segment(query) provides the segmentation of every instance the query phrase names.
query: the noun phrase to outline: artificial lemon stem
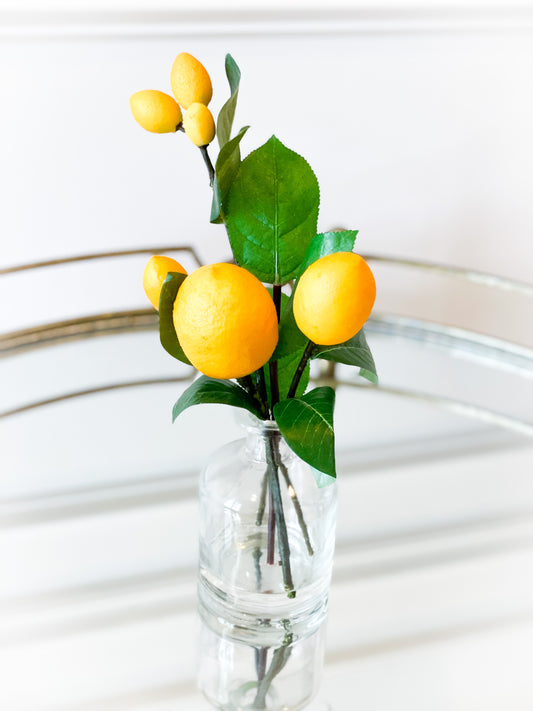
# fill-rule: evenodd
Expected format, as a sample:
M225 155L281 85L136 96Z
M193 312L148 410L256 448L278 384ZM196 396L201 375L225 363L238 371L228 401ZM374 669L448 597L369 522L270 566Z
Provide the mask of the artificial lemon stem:
M215 171L207 150L207 145L199 147L203 158L207 168L209 174L210 186L213 187L213 184L215 175Z
M269 364L270 384L271 396L271 408L273 412L275 406L279 401L279 391L278 374L277 361L270 361Z
M261 413L262 419L268 419L269 415L265 397L263 398L254 380L250 374L237 379L238 383L245 389L257 405Z
M274 650L271 663L267 672L265 673L258 686L256 697L251 708L259 710L266 709L266 697L269 689L274 679L282 670L288 661L292 651L293 633L287 632L283 641L283 645Z
M307 526L300 503L293 485L291 481L287 467L281 460L281 457L278 462L279 467L284 479L295 509L297 517L307 549L308 553L310 556L314 555L314 551L311 542Z
M272 293L273 299L276 309L278 320L278 324L280 320L281 302L281 296L282 290L281 292L282 287L278 284L274 284Z
M256 672L259 684L263 679L265 675L268 649L267 647L263 647L254 649L256 670Z
M272 419L268 411L268 403L266 387L264 368L262 366L257 372L257 378L260 398L262 401L266 415L265 419Z
M275 520L278 530L278 544L285 589L289 598L294 598L296 594L292 577L290 562L290 553L288 535L284 514L278 475L278 462L276 454L276 449L277 443L274 442L274 435L268 439L266 451L269 473L269 479L271 498L271 502L275 515Z
M278 372L277 361L270 361L269 364L271 395L271 408L273 412L275 406L279 401L279 389ZM281 310L281 285L277 284L274 284L272 293L274 304L276 309L278 324L280 320Z
M266 500L268 485L268 467L263 476L260 498L259 506L256 518L256 525L260 527L263 523L263 519L266 506Z
M314 348L315 344L309 340L303 353L292 381L288 393L288 398L291 398L295 396L300 380L307 364L312 355Z
M269 515L267 533L267 557L266 561L268 565L274 565L275 536L275 529L276 519L272 492L272 488L270 486L269 503ZM269 468L269 481L271 481L271 473Z

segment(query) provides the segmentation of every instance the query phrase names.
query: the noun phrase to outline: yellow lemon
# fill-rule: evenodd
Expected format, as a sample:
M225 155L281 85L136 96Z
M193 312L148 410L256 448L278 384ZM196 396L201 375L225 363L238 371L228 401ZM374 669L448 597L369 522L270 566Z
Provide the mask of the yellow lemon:
M150 258L144 270L143 277L143 286L147 296L154 308L159 309L159 301L162 285L167 276L168 272L176 272L188 274L180 263L170 257L155 255Z
M370 268L363 258L351 252L339 252L319 258L307 268L298 283L294 294L293 309L295 319L299 328L312 342L322 345L332 345L342 343L353 337L363 326L370 314L375 300L376 292L375 280Z
M238 378L250 374L265 364L273 353L278 341L278 327L276 310L272 298L261 282L246 269L230 264L219 263L201 267L187 277L179 291L174 306L173 318L177 336L185 353L193 365L201 372L210 377L224 379Z
M179 54L174 61L171 71L171 85L173 93L177 101L183 108L188 109L190 105L197 102L208 105L212 97L212 86L210 76L204 67L196 58L189 54L184 52Z
M135 93L130 98L130 105L132 113L137 122L145 129L151 132L158 133L175 132L182 121L182 115L180 107L172 97L162 92L155 90L144 90Z
M213 139L215 135L215 124L214 119L208 107L200 103L192 103L186 112L183 122L183 126L186 134L195 145L200 146L208 145Z

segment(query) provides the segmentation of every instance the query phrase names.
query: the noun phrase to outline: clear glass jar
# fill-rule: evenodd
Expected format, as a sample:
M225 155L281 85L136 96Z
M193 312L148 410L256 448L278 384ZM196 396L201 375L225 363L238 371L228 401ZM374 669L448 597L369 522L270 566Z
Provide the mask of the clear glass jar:
M234 711L258 709L294 711L303 707L311 700L318 688L323 659L324 623L326 616L334 548L336 513L336 483L318 489L310 466L297 457L284 442L275 423L255 420L247 428L247 438L226 445L214 455L202 474L200 482L200 552L198 596L202 629L199 654L199 686L214 707Z

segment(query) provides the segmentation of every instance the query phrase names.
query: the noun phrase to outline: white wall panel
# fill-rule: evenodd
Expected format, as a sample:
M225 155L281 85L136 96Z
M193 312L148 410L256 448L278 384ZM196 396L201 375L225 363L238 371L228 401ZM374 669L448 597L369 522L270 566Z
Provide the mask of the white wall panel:
M185 136L155 136L141 131L129 114L128 97L136 89L151 87L169 91L169 68L176 53L186 49L200 56L212 74L215 86L214 109L219 108L227 96L222 57L230 50L243 68L243 79L237 122L253 126L243 144L246 153L274 133L308 159L320 179L322 198L320 228L342 225L360 228L358 247L361 251L431 260L478 269L525 281L532 279L533 250L530 236L533 214L529 188L533 157L533 98L527 89L533 70L533 44L528 29L450 30L445 26L427 31L367 32L360 30L283 34L282 20L269 29L248 20L249 34L233 33L229 22L208 38L186 32L174 24L168 37L163 20L145 36L141 31L118 36L23 37L2 40L0 86L5 109L0 116L1 148L0 188L2 192L0 263L4 266L71 254L165 243L193 242L204 260L213 261L229 255L223 228L208 224L209 190L200 157ZM38 300L21 276L4 279L2 295L18 290L28 294L4 316L6 328L79 314L81 305L88 313L120 303L145 304L135 269L105 275L95 290L94 269L82 269L74 299L62 296L70 286L63 270L56 270L52 284L38 273L32 279ZM496 302L489 305L494 320L459 289L456 303L444 300L438 286L421 284L424 293L398 287L397 277L386 273L381 281L379 307L414 312L430 301L443 320L455 321L471 309L473 321L495 332L507 328L508 316ZM510 333L525 342L533 339L533 330L525 319ZM526 317L526 305L513 301L510 308Z

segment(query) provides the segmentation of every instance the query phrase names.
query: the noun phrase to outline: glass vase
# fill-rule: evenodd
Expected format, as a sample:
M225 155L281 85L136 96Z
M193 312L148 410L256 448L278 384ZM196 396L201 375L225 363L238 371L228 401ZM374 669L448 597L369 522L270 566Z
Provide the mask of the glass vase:
M228 711L243 711L247 709L297 711L309 703L318 689L323 662L324 632L334 548L337 495L335 483L323 488L317 486L311 467L296 456L283 440L275 423L255 420L246 427L246 437L225 446L214 455L202 474L200 482L200 548L198 590L199 611L202 624L199 653L199 687L214 707Z

